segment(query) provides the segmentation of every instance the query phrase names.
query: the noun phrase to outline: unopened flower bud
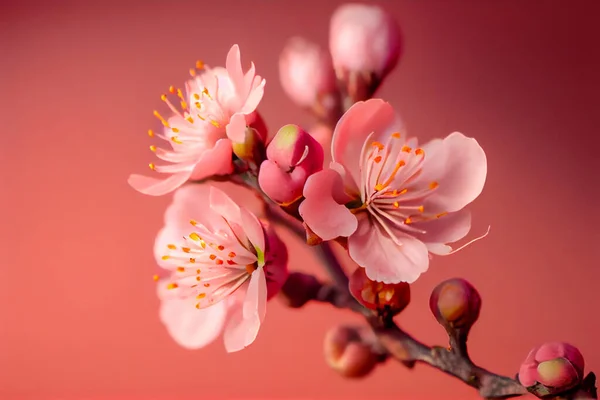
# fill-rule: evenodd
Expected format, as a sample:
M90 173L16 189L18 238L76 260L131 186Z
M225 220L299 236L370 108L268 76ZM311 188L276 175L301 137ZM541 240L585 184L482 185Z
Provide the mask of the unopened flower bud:
M479 316L481 305L481 298L478 292L470 283L463 279L459 278L454 278L443 282L436 287L433 291L430 298L430 309L440 324L441 324L447 329L459 329L468 330L475 323Z
M328 166L332 160L331 151L332 137L333 133L331 128L326 125L322 124L317 124L308 131L314 139L318 141L321 145L323 149L324 157L324 161L323 165Z
M280 297L287 306L293 308L297 308L301 307L309 301L315 298L321 286L321 284L314 276L298 272L294 272L289 275L280 292Z
M409 304L411 296L410 293L410 287L408 283L404 282L396 284L387 284L370 280L367 276L364 268L358 267L350 277L349 290L359 303L368 308L380 312L386 312L395 315L399 313Z
M274 201L280 204L287 205L293 203L301 198L305 182L310 175L321 170L323 166L323 150L320 144L306 132L296 125L286 125L279 130L266 149L267 159L261 164L258 179L261 189Z
M378 6L354 3L349 3L341 6L335 11L331 19L329 44L334 66L338 79L342 80L347 86L348 94L354 102L368 99L374 92L380 83L385 77L397 64L401 54L402 44L400 28L392 16L384 10Z
M349 327L336 327L328 332L325 337L324 344L324 352L327 363L335 370L342 375L347 377L354 378L364 377L372 371L379 361L378 355L373 352L371 345L364 342L360 334L356 329Z
M240 159L246 162L254 163L256 166L260 165L265 158L265 148L263 139L258 131L251 127L247 127L245 133L245 138L244 142L236 143L232 143L232 149L234 154Z
M583 379L584 367L584 358L577 348L567 343L557 342L544 344L531 350L526 359L521 365L519 373L519 380L525 387L533 387L538 383L544 386L548 393L556 394L571 389L580 383Z
M282 86L287 95L299 106L311 109L318 116L326 119L339 109L339 98L337 90L336 78L330 55L316 44L300 37L294 37L288 41L281 54L279 61L279 73Z

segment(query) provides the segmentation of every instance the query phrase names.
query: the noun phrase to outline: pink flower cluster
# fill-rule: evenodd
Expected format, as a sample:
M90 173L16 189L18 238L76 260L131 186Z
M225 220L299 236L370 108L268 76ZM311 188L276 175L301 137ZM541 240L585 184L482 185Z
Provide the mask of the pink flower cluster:
M370 98L375 86L397 65L401 50L400 30L391 17L378 7L349 4L338 9L332 18L329 54L302 39L295 38L283 52L280 62L280 76L284 89L296 103L307 108L332 128L332 136L322 135L320 141L296 125L285 125L270 140L257 109L264 95L265 80L256 74L254 64L244 73L238 45L231 47L224 67L209 67L199 61L183 91L172 87L161 97L172 114L165 118L157 111L153 112L163 125L162 133L149 133L168 143L166 148L151 146L153 153L169 165L150 164L150 168L164 179L132 174L128 184L143 194L157 196L175 192L155 245L155 257L165 272L157 277L161 319L171 335L182 347L199 348L215 340L223 332L226 350L239 351L254 342L265 316L267 303L287 280L287 250L270 221L262 220L236 203L227 194L208 183L217 176L252 187L274 207L282 209L302 223L313 242L338 241L347 248L349 255L370 280L385 284L412 283L429 268L431 255L446 255L456 252L449 245L467 236L471 226L471 214L465 207L480 195L487 175L486 155L476 140L457 132L422 145L407 132L397 112L384 100ZM357 90L360 81L368 91Z

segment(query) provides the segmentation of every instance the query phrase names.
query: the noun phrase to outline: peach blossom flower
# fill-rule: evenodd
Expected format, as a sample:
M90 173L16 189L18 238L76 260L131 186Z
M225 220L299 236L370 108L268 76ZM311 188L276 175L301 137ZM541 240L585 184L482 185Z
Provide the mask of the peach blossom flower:
M306 224L313 232L325 241L347 236L349 254L356 263L365 268L369 279L386 283L413 282L429 267L429 253L443 255L454 252L447 244L461 239L470 231L471 214L463 208L481 194L486 179L487 165L485 153L476 141L459 133L452 133L443 140L437 139L419 148L415 138L407 138L400 120L390 105L382 100L373 99L354 104L339 121L333 133L331 166L309 177L304 189L305 199L298 209Z
M159 280L158 293L161 303L160 315L170 334L181 345L188 348L200 348L211 342L224 330L225 347L228 352L238 351L250 345L255 339L265 316L267 301L279 291L287 276L287 250L270 226L260 222L252 213L238 206L220 189L202 185L189 185L176 190L173 202L166 211L164 228L160 231L155 244L155 255L160 266L171 272L166 279ZM189 221L190 216L198 219Z
M170 149L150 147L159 159L173 164L167 165L149 164L152 170L169 175L165 180L135 174L130 176L128 182L135 189L144 194L157 196L169 193L190 179L197 180L214 175L221 175L233 172L232 155L232 143L244 142L246 126L263 122L255 111L264 94L265 80L255 74L254 63L245 74L242 69L240 51L238 45L234 45L227 54L226 67L209 68L201 64L196 66L204 71L187 82L185 97L182 90L171 87L168 91L177 96L181 107L181 111L167 99L167 95L161 96L174 114L166 120L156 111L154 113L164 126L163 134L155 134L169 143ZM150 136L155 136L154 131L149 131Z

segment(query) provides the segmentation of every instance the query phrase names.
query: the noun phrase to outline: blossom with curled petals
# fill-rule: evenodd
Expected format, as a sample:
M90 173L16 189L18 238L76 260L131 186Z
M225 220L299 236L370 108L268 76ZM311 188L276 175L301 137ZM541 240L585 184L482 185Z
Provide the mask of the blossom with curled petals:
M202 71L197 75L195 69L189 71L194 77L186 83L185 95L181 89L170 87L168 92L177 97L180 109L164 94L160 97L170 108L172 115L165 120L157 110L153 113L162 123L164 127L162 135L149 130L149 136L156 136L168 142L169 148L149 146L159 159L171 163L170 165L158 165L150 163L150 169L169 176L163 179L134 174L129 177L128 182L135 190L148 195L159 196L171 192L189 180L198 180L215 175L225 175L233 172L232 155L232 143L240 143L244 141L247 126L255 127L266 138L265 126L256 109L264 94L265 80L255 73L254 63L245 74L241 65L240 51L238 45L234 45L227 55L226 68L219 67L209 68L199 61L196 67Z
M369 279L386 283L413 282L428 269L430 254L446 255L456 251L447 245L466 236L471 227L471 215L464 207L481 194L486 178L487 168L486 155L476 140L455 131L444 139L436 139L419 148L416 138L407 138L401 121L390 104L378 98L354 104L339 121L334 131L332 141L332 162L329 168L316 173L308 179L303 192L305 199L298 209L306 224L313 232L324 240L346 237L350 256L359 265L365 268Z

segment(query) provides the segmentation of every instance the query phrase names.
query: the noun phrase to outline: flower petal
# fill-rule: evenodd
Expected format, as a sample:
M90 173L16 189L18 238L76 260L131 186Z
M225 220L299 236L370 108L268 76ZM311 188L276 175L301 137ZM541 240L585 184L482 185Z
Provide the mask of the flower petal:
M243 143L245 139L246 122L245 115L241 113L235 113L231 118L228 125L226 127L226 133L228 138L234 143Z
M399 247L383 228L364 212L359 218L358 229L348 238L348 247L350 256L356 263L365 268L366 275L372 280L388 283L397 283L402 282L413 283L424 272L429 268L429 257L427 247L419 240L415 238L397 230L393 232L396 237L396 241L401 242Z
M373 140L380 140L380 136L389 134L393 130L397 131L403 129L401 122L390 104L380 99L371 99L364 102L358 102L348 109L336 125L332 139L332 157L334 161L343 165L348 171L355 183L356 188L360 180L360 155L364 142L371 133L374 133Z
M425 147L426 151L422 172L417 181L421 184L428 184L434 181L439 185L427 199L425 205L425 209L433 209L451 212L459 210L477 198L483 189L487 173L487 159L484 151L475 139L469 138L458 132L454 132L441 141Z
M264 319L266 311L266 300L267 294L266 281L263 269L259 267L252 275L244 303L232 315L225 329L224 337L225 345L227 352L236 352L241 350L253 343L257 336L261 324Z
M427 244L443 244L455 242L463 238L469 233L471 226L471 214L469 210L464 209L457 212L451 213L440 218L425 222L414 223L412 226L427 233L417 236L420 240ZM438 253L433 251L434 254Z
M232 145L230 139L219 139L213 148L205 150L200 157L195 166L191 175L191 180L199 180L216 175L225 175L233 172L232 155Z
M254 247L259 249L261 252L265 252L265 234L263 230L262 226L256 216L244 208L240 208L240 212L242 225L245 233L248 238Z
M266 84L266 80L257 76L255 77L260 79L260 80L258 85L253 85L243 106L241 110L242 114L249 114L255 111L258 106L264 95L264 89Z
M227 312L227 307L226 302L219 302L208 308L200 310L195 308L189 299L173 298L169 298L161 301L159 313L161 320L171 337L181 346L188 349L196 349L201 348L211 343L219 336L225 323Z
M191 171L183 171L174 174L165 179L158 179L136 174L130 175L128 182L130 186L139 192L147 195L156 196L160 196L171 192L185 183L191 177Z
M301 204L299 208L299 212L305 222L315 234L324 240L330 240L342 236L349 236L357 229L357 219L344 204L339 204L336 200L336 198L344 195L343 183L340 175L335 171L330 169L326 169L318 172L310 176L305 184L304 191L305 200Z
M226 220L241 225L240 207L223 191L211 185L210 189L209 200L211 209L220 215Z
M226 67L228 74L234 85L238 96L244 88L244 77L243 70L241 64L241 55L239 46L237 44L233 45L228 53L226 60Z

